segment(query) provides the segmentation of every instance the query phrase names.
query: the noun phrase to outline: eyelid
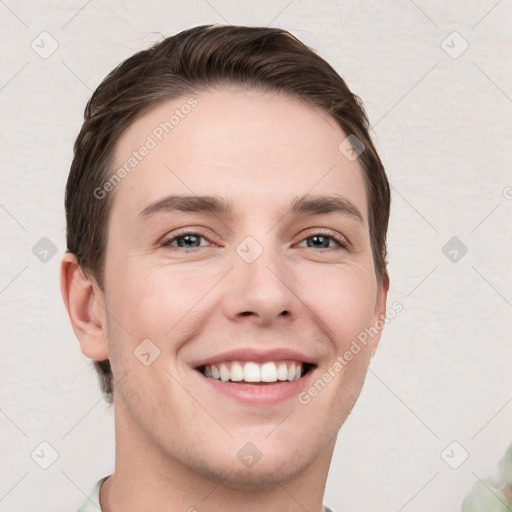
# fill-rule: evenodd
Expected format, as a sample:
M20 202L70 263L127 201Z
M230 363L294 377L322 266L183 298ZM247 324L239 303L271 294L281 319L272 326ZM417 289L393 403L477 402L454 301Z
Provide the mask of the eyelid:
M187 235L198 235L200 236L212 244L219 246L212 239L213 237L206 233L202 228L194 227L187 227L168 233L163 237L159 243L160 246L170 245L176 238L183 237Z
M329 228L310 228L305 233L301 234L301 239L298 241L301 242L310 237L319 235L320 236L325 236L330 237L336 241L339 244L340 248L349 249L353 246L352 245L348 238L343 235L337 231L333 230Z
M297 243L302 242L308 238L315 236L324 236L332 238L338 245L338 248L349 250L352 246L351 242L342 234L329 228L309 228L307 231L302 233ZM194 235L198 235L203 238L211 244L217 247L221 247L221 245L214 242L209 235L206 234L202 228L187 227L168 234L159 242L159 245L163 247L170 246L176 239L190 234ZM186 251L198 251L201 247L191 249L183 249ZM323 249L326 251L336 249L336 247ZM176 247L177 250L182 248Z

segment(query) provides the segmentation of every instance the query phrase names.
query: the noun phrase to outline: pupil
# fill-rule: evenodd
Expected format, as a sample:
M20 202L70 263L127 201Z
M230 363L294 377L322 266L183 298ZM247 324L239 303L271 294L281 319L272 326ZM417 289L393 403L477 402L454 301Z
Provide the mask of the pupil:
M190 235L190 234L179 238L177 241L179 247L188 247L188 245L186 245L186 243L192 241L190 242L194 243L194 238L196 242L199 237L198 237L195 235Z
M321 244L323 247L328 248L329 246L329 242L328 237L322 236L312 236L314 237L309 238L314 242L318 241L319 239L324 241L326 243ZM313 243L310 244L308 241L308 246L311 247L318 247L318 245L316 245Z

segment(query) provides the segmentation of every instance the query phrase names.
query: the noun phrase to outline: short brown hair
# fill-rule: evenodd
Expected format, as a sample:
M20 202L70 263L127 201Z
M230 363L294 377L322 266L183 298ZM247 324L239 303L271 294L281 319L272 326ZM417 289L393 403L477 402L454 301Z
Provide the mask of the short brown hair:
M390 207L390 190L384 168L369 135L369 123L360 98L352 93L338 73L314 51L286 31L278 28L219 25L203 25L183 31L131 56L109 73L97 88L86 105L83 124L74 145L74 155L66 187L65 202L67 230L67 251L75 254L79 265L87 275L94 277L100 289L104 291L104 266L107 241L107 226L114 194L110 193L102 200L93 193L106 182L112 173L116 143L127 128L138 118L161 102L200 92L208 88L232 85L285 94L321 109L329 114L349 136L355 137L361 142L359 160L363 169L367 195L370 239L376 274L382 278L386 272L386 238ZM113 403L113 383L109 359L94 363L106 401Z

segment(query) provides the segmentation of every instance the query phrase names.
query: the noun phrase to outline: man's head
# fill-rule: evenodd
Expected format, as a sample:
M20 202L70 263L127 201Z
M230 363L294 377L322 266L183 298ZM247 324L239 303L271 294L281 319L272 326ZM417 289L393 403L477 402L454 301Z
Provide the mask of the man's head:
M74 154L66 191L67 250L75 255L80 266L103 289L109 215L116 193L115 186L121 177L135 168L139 162L115 162L115 150L120 137L135 120L164 101L196 94L207 89L231 84L250 89L279 92L315 106L327 112L347 134L355 135L365 146L358 159L365 183L368 203L368 219L372 252L377 276L382 279L386 272L386 239L390 202L389 186L383 167L367 130L368 123L362 104L328 63L286 31L274 28L223 26L200 26L179 33L146 50L139 52L122 63L107 76L94 93L86 107L83 126L75 143ZM106 399L112 401L112 376L109 360L94 362ZM169 119L166 126L160 128L156 134L148 133L155 139L167 134Z
M357 399L366 375L370 352L376 349L381 331L354 348L354 341L384 317L388 281L385 258L390 196L386 175L369 135L367 118L359 100L325 61L285 31L273 28L204 26L182 32L126 60L104 79L87 105L84 124L77 140L66 192L68 254L63 258L63 295L83 352L95 362L107 399L114 392L116 406L132 436L156 449L153 454L168 455L204 474L237 485L268 485L268 477L285 479L304 470L329 445ZM259 372L245 362L268 362L264 372L292 371L301 362L305 376L287 384L229 384L238 372ZM260 471L221 461L224 454L249 441L263 454ZM220 370L221 382L207 376ZM253 407L258 393L262 407ZM284 388L295 398L283 398Z

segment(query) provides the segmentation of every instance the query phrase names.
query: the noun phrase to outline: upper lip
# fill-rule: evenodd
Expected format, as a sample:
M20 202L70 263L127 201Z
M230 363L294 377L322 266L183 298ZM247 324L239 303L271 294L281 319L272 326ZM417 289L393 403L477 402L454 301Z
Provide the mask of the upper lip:
M222 362L235 361L251 361L261 363L272 361L289 360L297 361L302 363L315 364L311 358L297 351L285 348L277 348L269 350L264 350L252 348L240 348L221 353L193 362L192 367L197 368L209 364L214 364Z

